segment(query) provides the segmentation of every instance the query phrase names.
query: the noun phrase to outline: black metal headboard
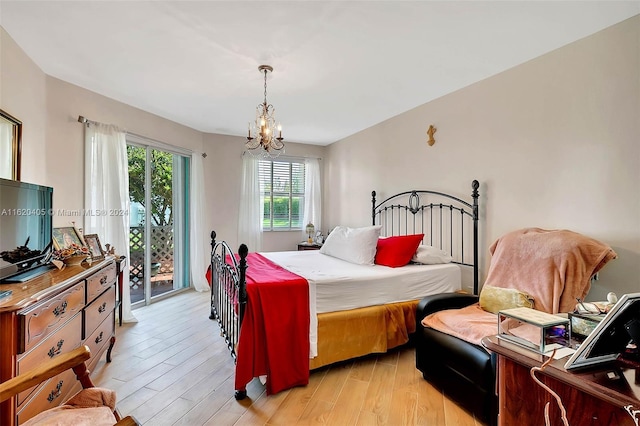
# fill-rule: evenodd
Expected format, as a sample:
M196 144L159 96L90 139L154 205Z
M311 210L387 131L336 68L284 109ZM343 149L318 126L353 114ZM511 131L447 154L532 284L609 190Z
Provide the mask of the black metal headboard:
M404 235L421 233L425 235L423 242L447 251L453 258L455 263L466 266L473 267L474 281L474 294L478 294L479 281L478 258L478 249L479 183L476 179L472 183L471 204L453 195L427 190L415 190L402 192L389 197L380 203L376 203L376 191L372 191L372 225L383 225L381 235ZM420 199L423 195L425 200Z

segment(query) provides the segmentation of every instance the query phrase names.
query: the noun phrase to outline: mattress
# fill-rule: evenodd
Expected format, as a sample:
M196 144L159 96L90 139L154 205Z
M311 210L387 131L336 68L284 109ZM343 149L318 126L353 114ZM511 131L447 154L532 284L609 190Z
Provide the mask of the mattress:
M358 265L326 255L316 250L304 251L264 252L260 254L290 271L305 278L309 283L310 311L310 330L311 356L317 356L317 313L342 311L370 306L415 300L428 295L459 290L461 286L461 271L459 266L453 263L433 265L410 264L399 268L394 268L378 265Z
M456 291L461 288L461 269L457 264L419 265L414 263L397 269L379 265L358 265L320 253L318 250L308 251L296 251L261 253L271 261L308 280L310 286L315 286L315 313L333 312L389 303L401 302L418 299L430 294Z

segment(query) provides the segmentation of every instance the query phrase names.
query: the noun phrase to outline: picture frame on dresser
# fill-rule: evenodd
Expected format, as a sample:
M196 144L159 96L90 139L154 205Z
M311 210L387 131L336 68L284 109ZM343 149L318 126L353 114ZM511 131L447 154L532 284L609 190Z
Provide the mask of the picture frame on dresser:
M71 246L71 244L75 244L79 246L85 246L84 240L77 228L71 226L69 227L63 227L53 228L53 236L52 240L55 250L61 250L67 248Z
M84 240L91 254L91 260L95 262L96 261L105 259L105 253L101 245L98 234L84 234Z

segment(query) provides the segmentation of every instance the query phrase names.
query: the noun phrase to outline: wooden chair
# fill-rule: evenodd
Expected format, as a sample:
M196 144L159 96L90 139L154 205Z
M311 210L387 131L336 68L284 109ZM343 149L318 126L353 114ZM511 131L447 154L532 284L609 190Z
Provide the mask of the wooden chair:
M112 391L95 387L91 380L85 362L91 357L90 349L86 346L82 346L68 353L59 356L43 363L31 370L19 375L0 384L0 403L14 396L70 369L74 372L83 389L66 403L61 406L44 411L25 423L29 425L38 425L40 419L49 424L55 421L59 424L94 424L92 419L110 420L109 414L113 415L113 425L126 426L140 425L132 416L122 418L115 407L109 407L109 411L104 409L109 405L100 405L100 398L89 398L89 394L98 394L111 395ZM92 401L85 405L76 402L89 399ZM79 410L83 411L81 416Z

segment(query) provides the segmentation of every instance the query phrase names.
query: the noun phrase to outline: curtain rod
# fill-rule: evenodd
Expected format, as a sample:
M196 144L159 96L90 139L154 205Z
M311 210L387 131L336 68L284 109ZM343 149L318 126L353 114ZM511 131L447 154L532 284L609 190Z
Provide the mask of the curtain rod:
M189 149L178 147L141 135L125 130L125 134L126 133L137 138L140 138L160 147L162 147L173 150L181 150L190 153L194 153L195 151ZM80 114L78 117L78 122L88 127L91 125L98 125L102 123L96 121L90 120ZM207 152L202 152L201 154L203 158L207 157Z
M78 122L79 122L88 127L90 125L95 125L100 124L100 123L88 119L83 116L79 115L81 116L78 116Z

